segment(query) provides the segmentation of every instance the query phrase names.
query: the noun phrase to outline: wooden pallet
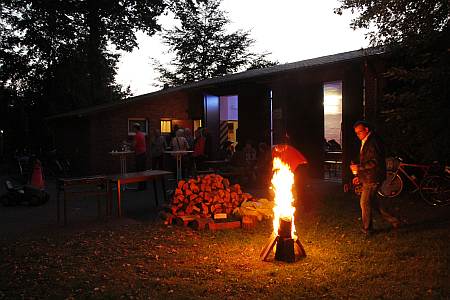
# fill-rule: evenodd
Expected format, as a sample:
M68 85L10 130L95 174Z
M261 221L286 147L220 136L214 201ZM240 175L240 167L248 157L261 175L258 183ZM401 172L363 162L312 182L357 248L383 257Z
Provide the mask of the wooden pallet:
M216 220L210 218L206 218L195 215L179 216L175 216L170 213L166 212L161 212L160 215L163 220L165 224L170 225L172 224L186 227L190 227L196 230L203 230L208 229L212 231L241 228L241 221L237 220L220 219Z
M240 228L241 226L241 221L232 221L220 222L216 222L212 221L214 222L209 223L209 229L212 231L222 230L229 229L233 229Z
M189 226L192 222L198 219L200 219L200 216L196 215L187 215L185 216L176 216L173 220L172 224L177 225L181 225L185 227Z

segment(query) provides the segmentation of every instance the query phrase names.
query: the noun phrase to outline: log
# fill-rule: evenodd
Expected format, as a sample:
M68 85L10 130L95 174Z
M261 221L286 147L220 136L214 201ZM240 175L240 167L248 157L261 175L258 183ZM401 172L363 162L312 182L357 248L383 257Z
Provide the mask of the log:
M213 174L202 177L198 176L187 181L182 180L179 182L174 194L171 205L171 210L174 215L189 215L193 214L209 216L215 213L230 213L244 201L251 199L251 195L243 192L239 184L230 185L230 181L217 174Z

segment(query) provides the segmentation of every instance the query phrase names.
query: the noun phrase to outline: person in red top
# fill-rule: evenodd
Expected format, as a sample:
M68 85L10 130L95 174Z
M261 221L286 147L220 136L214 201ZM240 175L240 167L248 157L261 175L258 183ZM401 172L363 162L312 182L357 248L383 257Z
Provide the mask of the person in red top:
M287 135L283 138L283 143L274 146L272 150L272 158L278 157L284 162L289 165L290 169L294 174L295 188L296 194L295 200L296 200L295 206L303 208L303 212L308 212L311 208L311 204L306 193L306 188L308 184L309 177L308 166L308 161L306 157L296 148L289 144L289 136Z
M198 169L202 168L202 164L205 159L206 159L205 150L206 144L206 140L203 134L203 130L202 128L198 128L195 132L195 136L193 148L193 155L192 155L194 162L193 170L195 175Z
M135 153L135 160L136 170L137 172L146 170L146 145L145 134L141 131L140 130L140 125L137 123L133 125L135 133L134 140L133 144ZM138 189L139 190L145 190L146 186L146 182L139 182Z

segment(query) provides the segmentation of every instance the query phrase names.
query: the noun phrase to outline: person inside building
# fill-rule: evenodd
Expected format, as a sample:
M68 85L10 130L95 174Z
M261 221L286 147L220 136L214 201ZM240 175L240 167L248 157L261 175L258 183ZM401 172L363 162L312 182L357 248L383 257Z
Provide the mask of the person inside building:
M189 145L185 137L184 136L184 130L182 129L178 129L175 136L172 140L170 146L171 144L171 149L174 151L185 151L189 150Z
M172 141L173 138L176 137L176 133L180 128L178 124L175 124L173 127L171 132L169 136L170 137L170 141Z
M187 141L189 146L189 150L192 150L193 148L194 142L194 138L192 134L192 132L190 128L184 128L184 137L185 137Z
M394 229L398 228L400 224L399 220L387 212L382 206L381 199L378 198L377 192L379 185L383 182L386 177L385 152L384 146L380 138L372 129L371 125L365 121L359 121L354 124L354 131L361 143L359 158L359 164L350 164L351 171L356 175L352 182L356 185L362 182L362 193L360 199L360 203L362 218L362 232L367 235L373 234L372 211L373 206L386 221L390 223Z
M234 150L232 141L227 141L223 143L219 151L218 159L221 160L223 160L230 161L233 155Z
M194 176L197 172L197 171L203 168L203 163L206 159L205 150L205 146L206 140L203 134L203 130L200 126L195 132L195 136L194 140L193 151L192 158L193 156L193 170Z
M243 152L244 150L245 160L246 162L249 167L253 167L256 161L257 153L255 149L252 144L252 141L248 140L247 140L244 147Z

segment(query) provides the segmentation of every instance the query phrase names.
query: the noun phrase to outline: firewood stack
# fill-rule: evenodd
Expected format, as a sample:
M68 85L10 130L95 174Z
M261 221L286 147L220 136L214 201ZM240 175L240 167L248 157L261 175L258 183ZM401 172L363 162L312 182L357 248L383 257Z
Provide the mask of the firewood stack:
M231 214L235 208L239 206L244 201L252 199L251 195L247 193L243 193L239 184L230 184L229 180L217 174L211 174L203 176L199 176L186 181L180 180L173 196L171 207L172 214L176 216L196 215L207 218L219 213Z

